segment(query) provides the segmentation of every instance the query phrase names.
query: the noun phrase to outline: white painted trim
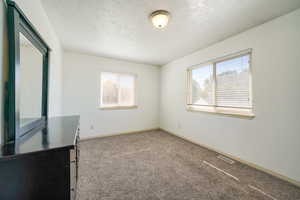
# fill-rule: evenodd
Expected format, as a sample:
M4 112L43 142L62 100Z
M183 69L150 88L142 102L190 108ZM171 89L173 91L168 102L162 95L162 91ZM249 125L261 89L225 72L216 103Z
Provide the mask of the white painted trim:
M241 51L208 61L201 64L192 66L187 68L187 83L186 90L187 88L186 96L187 94L186 101L187 101L186 106L188 111L199 111L212 113L228 115L235 116L254 117L253 108L253 99L252 68L252 49L247 49ZM250 108L236 107L237 108L223 107L217 105L216 92L217 86L216 67L217 63L223 62L229 60L241 57L247 55L249 56L249 76L248 74L249 82L249 98ZM206 66L212 67L213 75L213 86L212 90L213 96L213 105L199 105L193 104L192 99L192 71Z
M194 64L194 65L188 67L187 69L190 70L200 68L202 66L206 66L210 64L217 63L215 62L220 62L228 60L239 57L244 55L251 54L252 54L252 48L247 49L243 50L233 53L227 55L212 59L202 62L198 64Z
M203 112L215 114L219 114L236 117L248 118L251 119L255 117L254 112L253 114L252 109L231 108L222 107L206 106L201 106L187 105L186 107L187 111L196 112Z
M203 144L201 144L192 140L187 138L188 137L181 136L172 132L168 131L164 129L161 128L159 129L170 134L181 138L187 141L197 145L205 148L211 151L217 152L219 154L223 155L232 159L239 162L254 168L260 171L262 171L273 176L278 178L284 181L286 181L296 186L300 187L300 181L295 180L286 176L276 172L269 169L267 169L258 165L257 164L246 161L237 157L213 148Z
M98 109L103 110L125 110L132 109L136 109L139 107L137 106L133 105L135 106L111 106L101 107Z
M114 136L129 134L140 133L144 132L157 131L161 129L159 128L154 128L152 129L148 129L133 131L126 132L116 133L104 134L92 136L80 137L80 141L84 141L89 140L100 138Z
M273 176L297 186L300 187L300 182L281 174L265 168L253 163L244 160L226 153L203 144L201 144L185 137L166 130L162 128L154 128L152 129L148 129L135 131L119 133L105 134L93 136L86 137L82 137L81 136L80 141L85 141L100 138L114 136L129 134L139 133L146 132L154 131L158 131L160 130L175 136L183 139L194 144L205 148L211 151L213 151L217 153L232 159L235 161L239 162L254 168L260 171L262 171Z

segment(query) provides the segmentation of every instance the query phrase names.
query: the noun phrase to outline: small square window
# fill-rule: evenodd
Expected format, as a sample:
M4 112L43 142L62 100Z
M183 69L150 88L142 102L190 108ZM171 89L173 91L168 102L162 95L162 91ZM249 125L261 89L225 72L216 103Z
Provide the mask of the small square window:
M135 93L136 83L136 76L132 74L106 72L102 72L101 75L101 88L100 107L105 109L114 108L129 108L136 107L136 96L135 98L136 92Z

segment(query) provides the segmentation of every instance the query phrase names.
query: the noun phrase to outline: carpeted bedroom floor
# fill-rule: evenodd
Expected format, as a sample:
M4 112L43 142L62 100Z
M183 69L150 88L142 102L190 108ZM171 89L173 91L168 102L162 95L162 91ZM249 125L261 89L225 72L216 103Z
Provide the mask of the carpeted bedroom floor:
M148 132L108 137L84 141L80 142L80 153L78 191L77 194L77 200L257 200L300 200L300 188L294 186L288 183L240 163L236 162L232 164L217 158L218 154L174 136L162 131L153 131Z

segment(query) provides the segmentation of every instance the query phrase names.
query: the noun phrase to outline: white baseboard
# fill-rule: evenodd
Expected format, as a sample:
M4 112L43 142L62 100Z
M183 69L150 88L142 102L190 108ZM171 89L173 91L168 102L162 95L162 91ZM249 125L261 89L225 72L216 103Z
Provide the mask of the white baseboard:
M147 129L134 131L118 133L104 134L92 136L81 137L79 141L83 141L90 140L100 138L112 136L122 135L129 134L145 132L161 130L175 136L183 139L187 141L205 148L218 153L225 156L244 164L252 167L256 169L276 177L280 179L288 182L299 187L300 187L300 182L281 174L265 168L253 163L244 160L226 153L203 144L201 144L185 137L163 129L161 128L154 128L152 129Z
M244 164L254 168L260 171L262 171L266 173L276 177L280 179L288 182L299 187L300 187L300 182L298 181L281 174L265 168L253 163L252 163L231 155L218 150L210 147L206 145L202 144L199 143L185 137L163 129L161 127L160 130L164 131L170 134L181 138L187 141L205 148L209 150L213 151L230 158Z
M115 136L127 134L139 133L143 132L156 131L161 129L159 128L154 128L152 129L148 129L133 131L128 132L116 133L104 134L92 136L86 136L80 137L80 141L84 141L89 140L100 138L112 136Z

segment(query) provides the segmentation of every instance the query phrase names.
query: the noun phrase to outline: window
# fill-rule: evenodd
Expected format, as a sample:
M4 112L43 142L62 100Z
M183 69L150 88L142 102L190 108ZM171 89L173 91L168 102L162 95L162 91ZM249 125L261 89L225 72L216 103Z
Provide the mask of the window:
M101 96L100 107L105 109L106 108L131 108L136 107L135 92L136 76L132 74L110 73L112 72L102 72L101 75Z
M213 112L217 113L239 115L253 116L252 109L251 82L251 68L250 64L251 54L251 50L247 50L236 54L211 61L206 64L189 68L188 71L188 89L187 108L190 110Z

